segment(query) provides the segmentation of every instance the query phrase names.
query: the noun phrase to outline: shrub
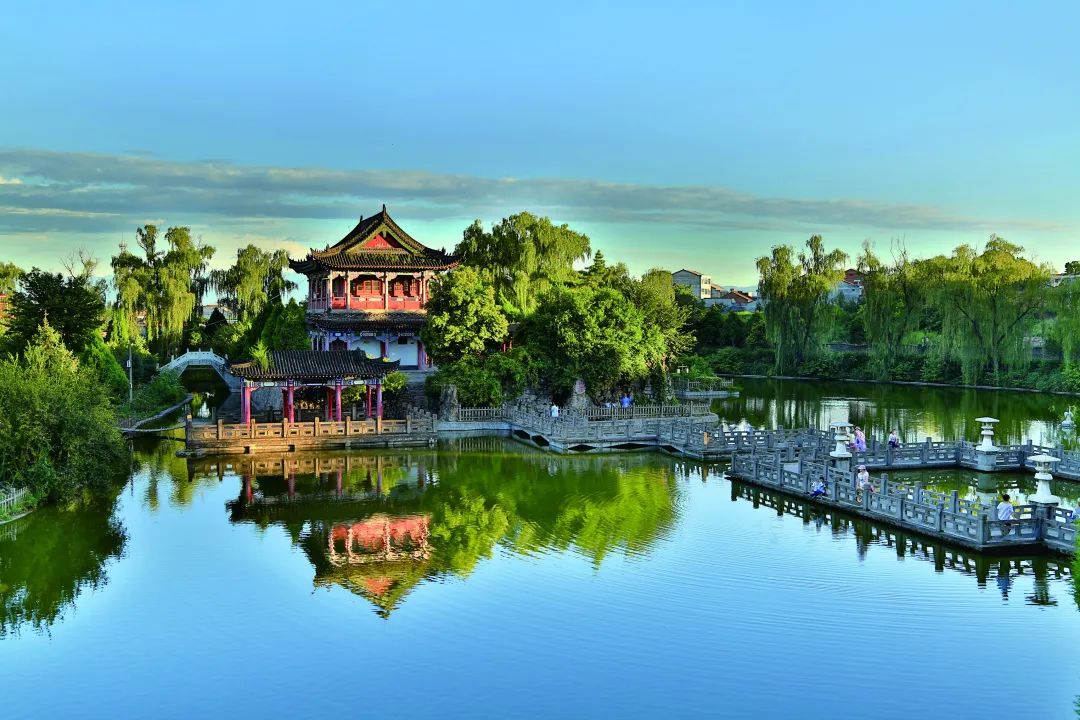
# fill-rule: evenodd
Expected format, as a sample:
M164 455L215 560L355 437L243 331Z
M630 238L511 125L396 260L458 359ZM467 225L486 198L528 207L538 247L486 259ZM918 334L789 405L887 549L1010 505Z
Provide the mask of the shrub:
M157 375L148 383L136 389L130 409L139 415L146 415L158 412L179 402L187 395L187 390L183 385L178 374L173 372L162 372Z
M63 346L59 334L44 323L27 348L22 361L11 358L0 362L0 482L27 486L35 495L56 500L74 497L85 488L104 486L115 472L121 472L124 445L118 429L112 403L105 388L92 369L80 366L75 357Z

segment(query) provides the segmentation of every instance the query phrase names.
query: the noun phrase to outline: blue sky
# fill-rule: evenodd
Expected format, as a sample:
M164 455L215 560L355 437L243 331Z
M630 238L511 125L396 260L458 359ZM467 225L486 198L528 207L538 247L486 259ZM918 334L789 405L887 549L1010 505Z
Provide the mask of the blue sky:
M730 284L754 283L753 259L778 243L800 243L815 232L853 254L865 237L885 249L899 237L917 254L934 254L999 233L1055 264L1080 257L1080 54L1074 49L1080 9L1076 3L981 3L578 2L48 3L8 0L0 30L0 257L28 266L58 267L58 258L82 245L104 260L143 222L190 225L227 260L239 245L252 241L296 253L334 241L385 202L399 222L428 245L452 247L473 217L490 222L525 208L585 230L609 258L624 259L632 269L694 267Z

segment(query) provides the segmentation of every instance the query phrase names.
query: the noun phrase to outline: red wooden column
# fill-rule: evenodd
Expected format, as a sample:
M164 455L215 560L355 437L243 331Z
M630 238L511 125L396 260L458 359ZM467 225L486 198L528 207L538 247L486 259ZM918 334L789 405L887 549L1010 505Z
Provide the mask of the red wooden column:
M372 419L372 393L371 386L369 383L366 387L366 416L368 420Z
M295 417L294 386L290 380L286 392L286 417L290 423L295 423Z
M376 386L376 393L377 397L376 402L376 417L381 420L383 416L383 405L382 384L380 379Z
M417 365L418 369L422 369L424 366L424 358L425 354L424 351L423 344L417 336Z
M251 423L251 396L252 388L246 384L242 387L241 408L241 423L246 424Z
M331 387L326 387L326 410L323 418L328 421L333 420L333 391Z
M335 383L334 391L335 405L335 420L339 422L342 420L342 383L340 380Z
M253 498L252 479L252 475L248 472L244 472L242 475L242 489L244 500L247 502L251 502Z
M336 493L339 498L342 494L343 488L343 473L341 469L336 470Z

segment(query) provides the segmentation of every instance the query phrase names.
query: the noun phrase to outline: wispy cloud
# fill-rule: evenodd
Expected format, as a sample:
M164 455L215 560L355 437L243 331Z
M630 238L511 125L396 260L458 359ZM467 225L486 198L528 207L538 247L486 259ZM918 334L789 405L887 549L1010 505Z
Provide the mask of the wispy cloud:
M896 233L918 230L976 232L1011 229L1056 230L1058 225L1025 218L974 218L929 205L894 204L852 199L821 199L766 197L720 187L623 184L575 179L491 178L410 170L349 170L255 166L216 161L174 162L143 154L108 155L7 148L0 151L0 233L80 232L95 233L126 231L154 217L209 226L273 220L316 220L352 218L384 202L417 219L441 220L480 217L491 220L508 211L528 208L567 222L679 224L714 230L855 229Z

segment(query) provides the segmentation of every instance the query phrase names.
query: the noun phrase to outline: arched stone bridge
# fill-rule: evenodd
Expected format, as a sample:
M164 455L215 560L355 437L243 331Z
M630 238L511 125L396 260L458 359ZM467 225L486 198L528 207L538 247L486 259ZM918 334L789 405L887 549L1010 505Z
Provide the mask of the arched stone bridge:
M229 372L227 360L210 350L189 350L180 356L173 356L169 362L159 367L158 371L170 371L181 374L190 367L208 367L213 369L229 387L231 391L238 390L242 385L242 380Z

